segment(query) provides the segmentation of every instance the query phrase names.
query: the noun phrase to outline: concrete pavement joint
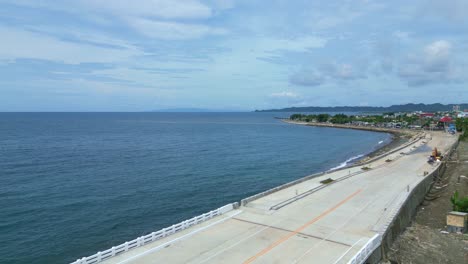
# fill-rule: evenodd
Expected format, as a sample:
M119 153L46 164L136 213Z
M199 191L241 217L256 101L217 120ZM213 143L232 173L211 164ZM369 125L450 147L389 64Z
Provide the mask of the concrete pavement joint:
M263 224L237 218L232 218L232 219L240 221L245 222L256 225L263 226L278 230L288 232L295 232L292 230L286 229ZM330 242L346 246L350 246L352 245L348 244L342 242L331 240L317 236L312 235L305 233L299 232L297 234L309 237L327 241Z
M341 206L350 200L361 192L362 192L362 189L359 189L334 206L330 208L316 217L311 220L289 234L278 240L269 246L248 259L243 263L246 264L251 263L254 261L258 258L264 255L279 245L290 239L292 237L314 223L318 221Z

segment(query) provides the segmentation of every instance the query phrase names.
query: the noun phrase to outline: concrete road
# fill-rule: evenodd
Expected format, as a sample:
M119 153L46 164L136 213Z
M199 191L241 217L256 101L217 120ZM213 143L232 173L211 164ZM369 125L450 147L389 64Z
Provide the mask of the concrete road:
M411 189L423 179L425 171L431 172L435 168L426 162L433 146L445 152L455 143L456 137L438 132L434 132L425 140L421 140L396 153L387 156L366 165L372 169L364 171L359 167L341 170L306 181L261 198L228 213L165 238L106 260L105 264L126 263L274 263L347 263L375 234L383 232L406 198ZM320 181L328 178L337 179L355 172L364 172L330 185L295 201L293 198L321 185ZM291 201L277 210L271 208L286 201ZM392 162L385 161L392 158Z

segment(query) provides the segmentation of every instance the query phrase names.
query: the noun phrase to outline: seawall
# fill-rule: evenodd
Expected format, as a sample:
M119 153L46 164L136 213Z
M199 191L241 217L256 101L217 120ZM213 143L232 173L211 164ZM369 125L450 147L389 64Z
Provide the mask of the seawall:
M386 252L388 252L392 244L398 237L411 223L416 213L419 206L424 200L425 196L432 187L436 179L442 175L446 169L446 162L441 162L436 169L431 172L411 190L398 211L381 234L382 238L381 245L375 249L365 263L369 263L373 264L379 263L382 259L386 260ZM458 140L444 155L445 159L448 159L458 145Z

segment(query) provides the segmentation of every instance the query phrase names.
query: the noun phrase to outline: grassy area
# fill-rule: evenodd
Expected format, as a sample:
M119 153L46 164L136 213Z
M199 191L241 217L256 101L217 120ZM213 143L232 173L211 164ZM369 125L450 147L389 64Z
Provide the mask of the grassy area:
M463 197L459 197L459 194L458 189L451 198L450 200L451 200L453 206L453 210L456 211L460 212L464 212L468 213L468 195L467 195Z
M463 132L462 133L460 137L460 140L464 140L464 141L468 140L468 118L457 118L455 123L457 128L458 133L459 132Z
M328 184L334 181L333 179L329 178L321 181L319 182L323 184Z

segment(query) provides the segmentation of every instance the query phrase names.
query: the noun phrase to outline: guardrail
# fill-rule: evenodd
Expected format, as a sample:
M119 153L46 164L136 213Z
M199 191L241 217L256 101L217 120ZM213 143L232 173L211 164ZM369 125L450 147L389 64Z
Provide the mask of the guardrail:
M361 264L365 262L371 255L374 251L376 249L380 246L382 239L382 238L379 234L375 234L358 252L349 262L348 260L348 264Z
M84 257L73 262L70 264L91 264L98 263L105 260L134 248L140 247L186 229L192 226L196 225L220 215L224 214L234 209L238 208L238 202L232 203L211 211L182 222L149 234L124 243L106 250L87 257Z

